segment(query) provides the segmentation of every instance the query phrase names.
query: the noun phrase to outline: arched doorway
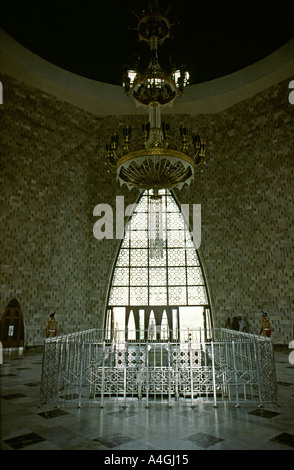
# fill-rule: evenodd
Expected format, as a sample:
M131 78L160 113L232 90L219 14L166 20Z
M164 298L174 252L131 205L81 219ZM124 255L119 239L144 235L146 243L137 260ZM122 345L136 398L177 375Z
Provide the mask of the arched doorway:
M3 348L18 348L24 346L24 329L23 316L21 310L20 305L17 299L12 299L9 303L5 310L1 320L0 335L0 340L2 343Z

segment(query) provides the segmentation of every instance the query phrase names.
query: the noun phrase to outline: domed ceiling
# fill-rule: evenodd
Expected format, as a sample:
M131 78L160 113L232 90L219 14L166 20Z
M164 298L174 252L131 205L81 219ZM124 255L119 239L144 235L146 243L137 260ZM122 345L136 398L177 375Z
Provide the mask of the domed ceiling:
M48 1L36 1L28 0L23 2L11 0L1 5L1 27L10 36L31 51L46 60L64 69L90 79L110 84L121 85L122 68L125 64L131 66L137 53L140 57L142 65L148 65L149 57L149 48L144 42L139 43L136 28L137 23L135 13L140 14L148 5L148 0L111 0L107 1L89 0L76 2L72 0ZM200 83L224 76L252 64L274 52L294 37L294 5L289 2L268 2L263 9L260 3L236 2L234 7L228 5L224 2L159 0L160 9L165 12L170 4L169 17L173 25L172 29L173 37L165 41L159 49L159 61L163 68L168 67L172 55L179 65L185 64L190 73L190 84Z

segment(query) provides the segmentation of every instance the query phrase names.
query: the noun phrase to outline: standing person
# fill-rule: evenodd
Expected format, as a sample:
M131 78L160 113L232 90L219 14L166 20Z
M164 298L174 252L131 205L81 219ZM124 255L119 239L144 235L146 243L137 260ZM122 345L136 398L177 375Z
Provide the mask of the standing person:
M50 314L50 319L46 322L46 326L45 331L46 338L54 337L57 336L58 327L58 323L56 321L54 317L55 315L55 313L51 313L53 314Z
M232 329L231 328L231 319L232 318L228 317L225 323L224 328Z
M246 330L246 323L243 318L239 316L238 318L239 324L239 331L241 331L245 332Z
M272 326L270 321L268 318L267 313L263 312L262 317L262 319L260 327L260 334L264 336L270 337L272 332Z

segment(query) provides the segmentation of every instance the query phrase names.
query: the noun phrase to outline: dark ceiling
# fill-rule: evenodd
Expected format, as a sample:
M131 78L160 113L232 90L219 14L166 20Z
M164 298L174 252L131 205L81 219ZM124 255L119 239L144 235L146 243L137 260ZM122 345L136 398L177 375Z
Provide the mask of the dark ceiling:
M77 2L73 0L47 1L18 1L10 0L1 5L1 27L18 42L39 56L56 65L79 75L102 82L121 85L122 65L127 64L131 66L134 54L139 53L143 64L147 66L149 58L148 47L144 42L139 43L137 33L133 28L136 26L136 18L131 11L140 13L148 4L148 0L86 0ZM272 53L294 37L294 2L267 2L265 7L257 0L252 4L248 1L235 2L235 8L223 2L158 0L163 11L171 4L170 21L180 21L172 29L174 38L166 40L159 50L159 59L163 68L167 68L171 54L175 56L180 66L183 62L190 72L191 83L199 83L226 75L254 63Z

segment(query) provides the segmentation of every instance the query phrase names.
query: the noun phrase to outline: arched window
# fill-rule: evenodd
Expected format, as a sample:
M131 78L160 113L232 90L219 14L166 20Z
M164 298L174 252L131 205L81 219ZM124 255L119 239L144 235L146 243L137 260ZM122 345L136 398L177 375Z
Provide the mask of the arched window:
M188 337L189 330L193 329L202 328L206 331L210 330L211 325L209 300L202 267L189 230L178 206L170 191L166 190L159 190L159 198L154 198L152 191L145 191L142 195L125 230L125 235L120 248L114 270L108 297L107 312L105 323L106 336L109 340L112 336L111 329L115 327L122 331L127 331L130 320L130 310L134 318L131 325L137 329L136 339L147 339L150 334L150 324L154 322L155 334L154 339L171 340L179 340L179 331ZM128 337L123 334L119 336Z
M128 333L128 340L135 340L136 338L136 331L134 315L133 310L131 310L130 313L127 327Z
M167 340L169 337L169 331L168 321L167 317L166 310L164 310L162 316L160 330L160 339L163 340Z

